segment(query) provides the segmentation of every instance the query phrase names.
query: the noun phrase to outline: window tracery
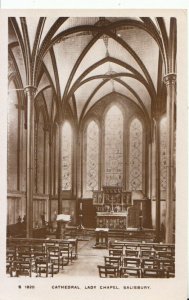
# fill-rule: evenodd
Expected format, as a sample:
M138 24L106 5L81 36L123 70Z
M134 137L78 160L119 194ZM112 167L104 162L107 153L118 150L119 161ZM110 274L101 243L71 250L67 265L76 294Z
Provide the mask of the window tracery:
M163 118L160 123L160 187L161 191L166 191L167 183L167 145L166 147L167 141L167 122L166 118Z
M141 122L137 119L134 119L131 124L130 127L130 134L129 155L129 189L132 190L142 190L142 147L143 149L142 142L142 137L143 133L142 126Z
M71 190L72 186L72 130L71 125L67 122L66 121L63 125L62 132L62 189L65 190Z
M86 189L87 191L98 190L98 173L99 153L99 130L97 124L93 121L91 121L88 126L87 129L87 149L86 168Z
M123 182L123 117L122 113L118 107L114 105L114 106L111 107L107 113L105 121L105 180L104 184L107 186L122 186Z

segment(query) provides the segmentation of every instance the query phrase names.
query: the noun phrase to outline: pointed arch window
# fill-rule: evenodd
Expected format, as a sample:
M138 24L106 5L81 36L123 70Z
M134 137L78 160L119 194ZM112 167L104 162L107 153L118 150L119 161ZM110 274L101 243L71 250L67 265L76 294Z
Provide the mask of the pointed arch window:
M63 125L62 132L62 189L65 190L71 190L72 186L72 129L70 123L66 121Z
M122 186L123 182L123 116L121 110L115 105L108 110L108 111L106 115L105 122L105 173L104 184L107 186Z
M142 190L142 170L143 142L143 130L141 122L137 119L135 119L131 122L130 129L130 133L129 154L129 189L132 190Z
M87 137L86 166L86 191L98 190L98 182L99 162L99 129L97 124L93 121L91 121L88 126L87 129Z
M161 192L164 191L166 191L167 181L167 122L166 117L165 117L161 119L160 124L160 188Z

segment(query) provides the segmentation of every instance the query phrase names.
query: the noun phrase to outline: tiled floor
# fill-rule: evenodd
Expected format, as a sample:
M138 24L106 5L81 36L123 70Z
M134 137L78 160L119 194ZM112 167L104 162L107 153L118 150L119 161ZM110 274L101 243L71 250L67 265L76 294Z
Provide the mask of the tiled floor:
M104 264L104 256L109 254L107 249L97 249L92 247L95 245L95 240L96 239L92 238L88 241L79 241L78 250L78 259L74 261L67 266L65 266L63 270L62 270L57 274L54 276L57 277L62 276L63 274L67 276L97 276L98 278L98 272L97 265L100 264Z

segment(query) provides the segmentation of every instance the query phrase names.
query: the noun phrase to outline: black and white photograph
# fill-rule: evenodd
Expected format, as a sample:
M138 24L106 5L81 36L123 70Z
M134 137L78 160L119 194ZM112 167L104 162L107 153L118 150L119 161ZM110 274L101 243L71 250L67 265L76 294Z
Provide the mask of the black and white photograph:
M78 283L68 284L76 278L87 282L84 289L115 289L123 289L123 294L132 285L139 289L150 289L150 282L162 282L164 286L177 278L177 249L177 231L182 232L177 213L178 206L182 193L178 195L177 190L178 126L178 102L185 107L186 101L178 96L178 39L179 33L178 18L174 13L154 14L122 14L82 15L36 14L32 10L30 14L17 13L7 17L7 134L7 149L6 252L5 277L8 282L19 280L18 288L23 289L22 281L42 283L51 282L51 288L60 290L60 299L64 289L80 291L81 287ZM119 299L127 299L126 295Z

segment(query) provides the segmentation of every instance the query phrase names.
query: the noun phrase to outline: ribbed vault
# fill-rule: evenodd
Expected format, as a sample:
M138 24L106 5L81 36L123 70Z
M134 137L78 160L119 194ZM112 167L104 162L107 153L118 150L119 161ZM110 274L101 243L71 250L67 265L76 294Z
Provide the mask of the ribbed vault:
M13 66L19 82L17 82L17 88L22 89L29 85L37 86L36 101L42 102L44 107L43 111L47 115L45 119L52 124L57 120L62 120L67 106L79 123L87 114L91 107L104 96L112 92L116 92L127 97L136 104L148 120L152 119L158 107L165 111L165 105L162 105L162 99L165 95L164 88L161 83L164 75L175 71L176 41L176 20L172 17L169 21L162 18L101 18L94 17L74 18L33 18L9 18L9 63Z

